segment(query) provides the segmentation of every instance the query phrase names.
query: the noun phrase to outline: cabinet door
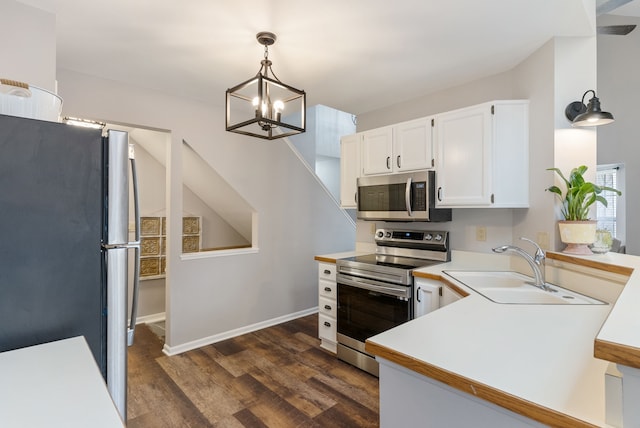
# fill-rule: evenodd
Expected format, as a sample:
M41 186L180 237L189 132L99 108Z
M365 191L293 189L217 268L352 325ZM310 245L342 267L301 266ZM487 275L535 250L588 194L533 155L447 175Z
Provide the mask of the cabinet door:
M440 307L440 289L443 285L439 281L422 278L416 278L414 286L414 317L417 318L435 310Z
M431 169L433 166L432 118L424 118L399 124L394 127L393 146L394 163L393 168L398 171L406 171L426 169Z
M362 133L362 166L364 175L379 174L392 172L393 164L392 153L393 135L391 126L368 131Z
M528 125L529 109L529 103L525 100L516 100L514 101L503 101L494 103L493 134L493 175L492 179L493 185L492 194L494 195L492 207L500 208L505 207L512 208L529 206L529 129Z
M490 206L491 202L492 138L492 117L490 103L449 112L436 116L435 123L435 130L437 145L437 173L436 177L437 193L436 205L442 207L477 206Z
M342 208L357 208L356 200L357 188L357 179L360 175L360 134L346 136L341 139L341 157L340 164L341 168L340 183L340 203Z

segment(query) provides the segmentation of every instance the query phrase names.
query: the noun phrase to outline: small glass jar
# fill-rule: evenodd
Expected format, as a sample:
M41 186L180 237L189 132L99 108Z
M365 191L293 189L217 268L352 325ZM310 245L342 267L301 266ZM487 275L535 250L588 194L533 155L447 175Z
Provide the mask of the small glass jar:
M605 229L596 229L596 237L595 241L592 246L591 249L593 253L602 254L606 253L611 250L612 242L612 236L610 231Z

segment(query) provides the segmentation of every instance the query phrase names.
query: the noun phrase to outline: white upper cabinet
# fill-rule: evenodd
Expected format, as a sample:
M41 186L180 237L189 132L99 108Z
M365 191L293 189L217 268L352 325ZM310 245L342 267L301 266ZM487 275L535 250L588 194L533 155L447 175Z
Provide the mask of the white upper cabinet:
M391 126L385 127L362 132L362 166L364 175L379 174L389 173L393 171L393 131Z
M394 135L394 168L399 171L405 171L425 169L430 169L434 166L433 155L432 125L433 119L429 118L423 118L398 124L393 127Z
M458 207L491 207L508 208L529 207L528 135L528 101L523 100L515 101L496 101L440 114L435 117L436 163L437 206L453 208Z
M407 122L363 132L362 137L362 166L364 175L383 174L397 172L431 169L433 165L433 147L431 119L427 117Z
M357 208L357 179L360 175L360 148L361 134L353 134L341 138L341 165L340 176L341 181L340 192L340 203L342 208Z

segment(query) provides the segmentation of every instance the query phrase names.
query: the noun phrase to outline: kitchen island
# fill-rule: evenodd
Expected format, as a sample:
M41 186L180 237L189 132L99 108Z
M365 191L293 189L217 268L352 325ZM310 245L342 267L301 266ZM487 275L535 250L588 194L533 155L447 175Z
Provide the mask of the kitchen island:
M442 281L467 292L468 297L367 340L367 351L375 355L380 363L381 426L418 426L427 423L431 426L537 426L543 425L577 427L605 426L605 375L609 362L626 363L635 371L639 360L637 294L640 290L640 274L634 274L634 268L640 265L637 257L615 254L585 257L575 257L548 252L547 281L568 288L579 284L577 291L608 301L610 305L531 305L497 304L443 274L442 270L503 269L495 255L473 255L453 252L452 262L414 272L416 276ZM527 266L516 266L521 272L529 274Z

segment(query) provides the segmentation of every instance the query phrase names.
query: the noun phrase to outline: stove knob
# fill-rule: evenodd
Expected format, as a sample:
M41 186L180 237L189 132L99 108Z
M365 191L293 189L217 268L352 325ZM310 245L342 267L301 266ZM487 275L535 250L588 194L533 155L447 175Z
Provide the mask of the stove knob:
M425 240L432 240L433 236L429 233L425 236Z
M385 235L384 234L382 231L378 231L377 233L377 237L380 238L381 238Z
M386 232L386 238L391 238L392 235L391 232Z
M441 241L443 238L441 234L436 234L435 239L437 241Z

